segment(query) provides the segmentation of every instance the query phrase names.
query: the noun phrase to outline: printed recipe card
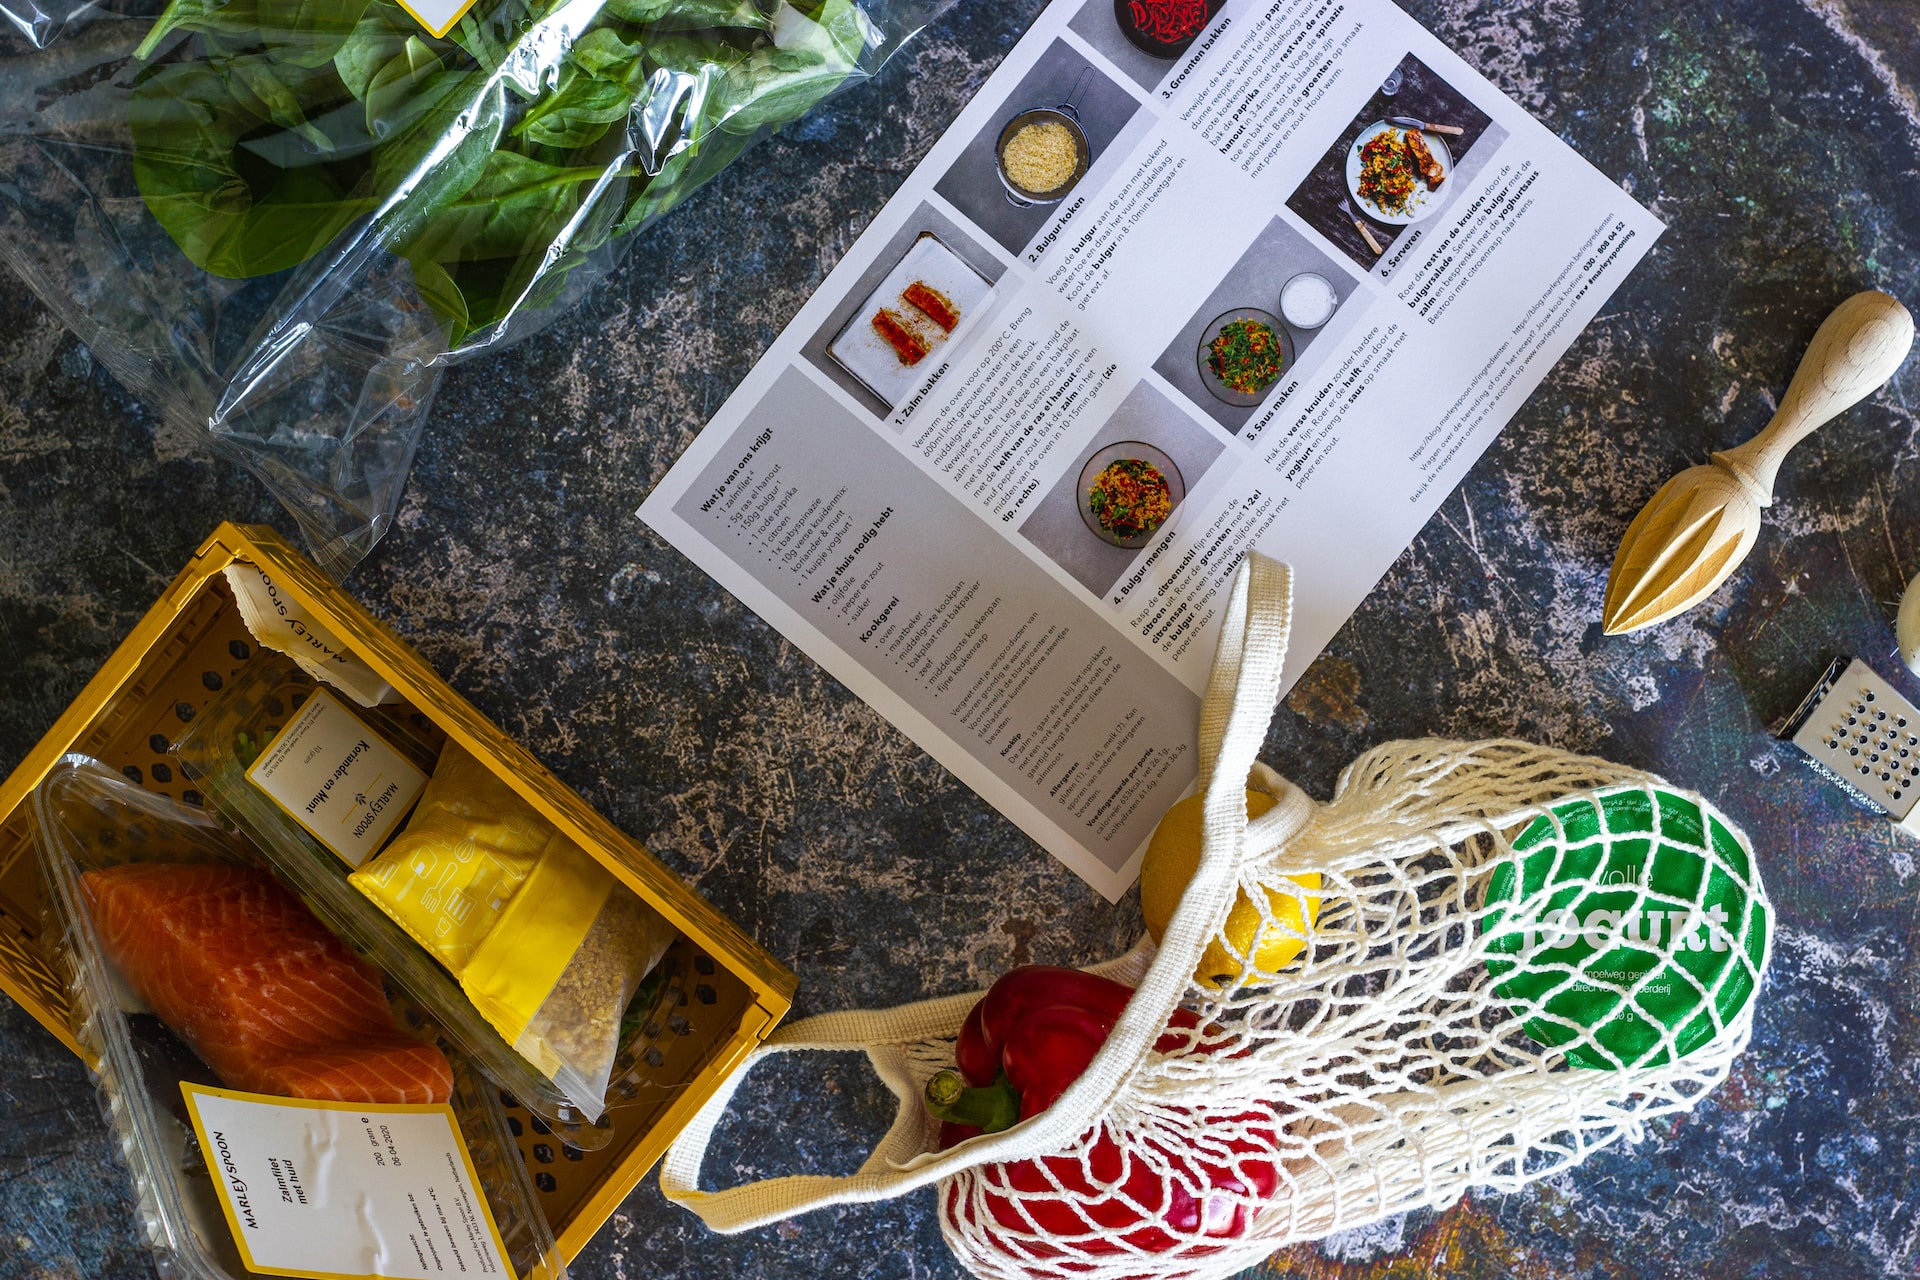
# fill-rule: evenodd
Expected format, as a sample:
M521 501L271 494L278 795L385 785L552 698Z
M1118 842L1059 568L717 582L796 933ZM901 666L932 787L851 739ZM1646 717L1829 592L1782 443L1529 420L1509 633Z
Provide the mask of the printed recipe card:
M1231 574L1252 547L1294 566L1296 598L1289 685L1324 646L1661 232L1659 222L1387 0L1056 1L1035 24L639 511L645 520L1111 900L1127 890L1157 818L1195 785L1197 713Z

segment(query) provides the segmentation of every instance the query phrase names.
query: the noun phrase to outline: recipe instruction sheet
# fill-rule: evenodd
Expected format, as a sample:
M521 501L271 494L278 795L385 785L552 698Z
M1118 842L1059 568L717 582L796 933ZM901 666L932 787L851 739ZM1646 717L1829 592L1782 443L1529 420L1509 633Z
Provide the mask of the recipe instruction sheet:
M1055 0L639 510L642 518L1111 900L1125 893L1159 815L1197 783L1197 713L1232 574L1250 547L1293 565L1296 596L1287 685L1302 673L1648 248L1662 224L1387 0L1229 0L1222 6L1152 0ZM1206 26L1163 48L1150 37L1186 13Z

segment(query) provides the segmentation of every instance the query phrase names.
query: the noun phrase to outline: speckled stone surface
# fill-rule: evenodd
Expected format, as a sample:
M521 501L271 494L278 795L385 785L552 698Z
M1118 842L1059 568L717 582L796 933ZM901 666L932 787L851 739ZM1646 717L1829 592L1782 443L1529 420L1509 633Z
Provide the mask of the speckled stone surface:
M1734 0L1692 7L1647 0L1415 0L1415 15L1669 223L1668 233L1334 641L1277 718L1265 758L1320 795L1356 751L1398 735L1518 735L1655 769L1701 789L1749 829L1780 912L1777 954L1752 1047L1733 1079L1694 1114L1522 1195L1481 1198L1277 1256L1259 1274L1299 1277L1888 1275L1920 1267L1919 847L1853 808L1767 735L1835 652L1859 652L1891 676L1893 605L1920 560L1920 364L1794 454L1757 553L1705 606L1654 632L1605 640L1594 621L1618 535L1662 478L1759 428L1826 310L1867 284L1920 302L1920 18L1909 0ZM1140 929L1133 899L1110 907L633 518L632 510L1030 22L1039 4L962 2L878 78L757 151L641 240L619 273L553 330L446 380L395 531L348 583L465 694L797 971L799 1015L976 987L1018 960L1086 961L1121 949ZM219 517L279 519L256 483L171 438L13 281L0 297L0 768L19 761ZM0 1001L0 1277L146 1277L125 1188L81 1066L17 1009ZM950 1277L929 1192L721 1239L663 1200L649 1179L574 1265L579 1277ZM849 1057L816 1081L786 1067L755 1080L709 1172L850 1169L886 1123L887 1093Z

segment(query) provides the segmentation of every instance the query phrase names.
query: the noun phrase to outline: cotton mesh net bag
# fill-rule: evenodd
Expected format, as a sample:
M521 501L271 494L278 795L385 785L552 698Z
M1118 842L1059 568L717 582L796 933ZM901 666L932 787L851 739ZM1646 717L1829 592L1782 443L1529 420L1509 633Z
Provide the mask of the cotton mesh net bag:
M978 1277L1220 1277L1255 1264L1277 1249L1417 1208L1444 1208L1474 1186L1506 1191L1571 1167L1661 1115L1690 1109L1723 1079L1746 1042L1770 946L1771 911L1747 839L1702 798L1637 770L1514 741L1388 743L1355 760L1322 806L1254 759L1277 701L1292 601L1287 567L1253 555L1238 573L1201 713L1203 820L1199 864L1163 936L1093 970L1138 988L1092 1061L1051 1107L1018 1125L938 1151L940 1127L920 1100L927 1080L954 1064L956 1036L979 994L809 1018L780 1029L758 1054L861 1048L901 1102L890 1132L853 1176L784 1176L713 1192L698 1189L701 1158L743 1072L735 1074L673 1144L662 1166L662 1188L721 1232L745 1230L826 1205L881 1199L937 1183L944 1235L959 1260ZM1235 948L1218 935L1238 895L1259 912L1263 939L1292 935L1299 946ZM1277 802L1249 821L1247 788ZM1269 972L1258 961L1294 952Z

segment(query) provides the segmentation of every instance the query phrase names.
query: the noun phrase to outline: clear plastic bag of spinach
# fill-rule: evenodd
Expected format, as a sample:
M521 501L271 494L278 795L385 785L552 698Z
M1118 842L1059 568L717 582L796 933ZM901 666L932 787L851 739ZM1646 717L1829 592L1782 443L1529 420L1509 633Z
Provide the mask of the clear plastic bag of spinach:
M337 575L364 555L390 522L442 368L535 331L613 266L623 239L675 205L760 137L863 78L951 0L468 0L178 0L0 0L0 254L118 377L178 428L209 433L216 449L254 469L292 511L320 562Z

